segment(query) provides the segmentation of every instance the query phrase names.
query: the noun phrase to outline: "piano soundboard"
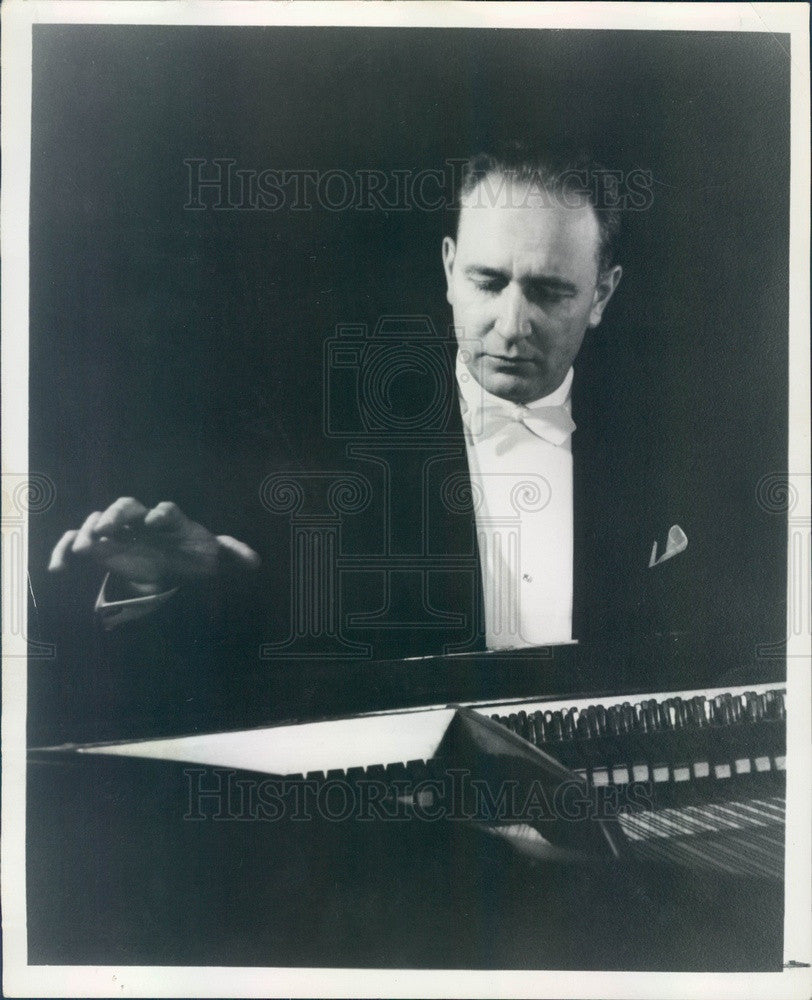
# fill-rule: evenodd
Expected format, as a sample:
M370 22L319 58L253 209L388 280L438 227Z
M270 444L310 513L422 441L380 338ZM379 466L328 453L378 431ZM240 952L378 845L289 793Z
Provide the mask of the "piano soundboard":
M303 697L264 694L269 722L256 727L112 742L77 742L29 750L29 953L38 964L95 963L99 956L126 963L444 967L774 970L781 966L783 929L786 747L785 684L769 674L746 686L608 694L581 683L571 647L543 656L491 654L366 666L342 675L343 702L324 687L327 668L300 685ZM593 801L619 807L601 829L610 831L609 848L585 828L518 813L464 815L465 823L420 821L433 810L443 819L449 775L460 762L493 789L492 779L542 774ZM321 821L331 781L343 786L329 802L360 801L373 785L386 812L396 802L402 822ZM243 813L243 790L289 784L282 814ZM290 803L302 790L308 782L313 822L299 822ZM469 758L460 734L474 734L487 753ZM352 707L365 697L364 675L375 712ZM318 718L319 704L339 706L329 718ZM193 788L203 793L191 810Z
M778 881L783 880L786 743L785 689L764 684L745 687L609 696L598 699L551 699L469 703L468 707L496 721L556 759L583 780L592 792L628 789L633 783L648 789L648 797L619 811L618 820L632 849L649 858L672 861L691 867ZM423 708L212 734L75 748L82 753L133 756L321 781L376 780L398 784L399 793L441 776L443 763L436 755L455 710L454 705ZM543 859L556 854L536 827L526 823L491 824L489 832L508 838L530 858ZM424 808L431 804L431 790L419 791Z
M617 818L631 845L650 858L681 863L690 868L782 881L784 869L786 716L784 689L766 687L723 691L685 692L636 700L613 698L597 704L519 706L507 713L494 713L492 718L551 754L585 779L592 788L623 787L635 782L648 783L652 790L651 807L621 809ZM530 843L535 839L531 827L520 831Z

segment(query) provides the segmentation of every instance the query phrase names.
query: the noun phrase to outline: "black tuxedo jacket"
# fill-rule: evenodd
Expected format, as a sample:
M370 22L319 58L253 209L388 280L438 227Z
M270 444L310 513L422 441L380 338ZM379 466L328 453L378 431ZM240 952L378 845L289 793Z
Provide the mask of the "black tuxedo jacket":
M302 613L302 591L317 563L307 564L304 549L293 555L292 525L335 520L338 574L331 596L337 616L333 626L348 642L362 644L373 658L414 656L484 647L484 626L474 513L476 491L471 489L451 348L446 353L440 407L431 408L420 395L426 373L403 379L399 401L392 392L377 425L369 413L359 426L345 410L336 416L309 406L305 413L279 400L267 446L252 446L239 464L244 471L254 463L250 485L242 478L230 507L245 515L236 532L267 558L261 585L265 593L264 628L278 654L291 631L296 606ZM578 358L573 386L574 562L573 636L594 651L610 684L622 677L650 677L653 683L687 670L698 676L694 646L706 644L711 676L747 657L750 638L744 623L758 602L758 566L764 567L766 544L752 495L748 505L737 509L733 485L705 469L671 458L669 433L658 418L656 391L634 370L619 375L598 343L589 345ZM686 551L649 569L653 542L662 555L669 529L676 524L688 535ZM274 489L283 494L297 486L303 496L296 510L268 501ZM358 406L358 393L343 391L339 403L348 410ZM329 436L333 425L353 428L345 436ZM351 497L343 506L337 502L342 486ZM331 485L337 492L325 501Z
M292 386L273 382L265 420L249 428L224 427L194 473L168 486L166 495L214 532L238 536L261 553L263 565L256 574L228 574L207 587L187 587L147 618L106 633L76 627L88 606L77 607L76 588L61 601L74 615L53 615L50 632L59 650L57 668L32 675L33 721L43 741L73 736L72 721L94 719L94 736L188 729L258 723L268 714L269 677L312 678L313 663L330 663L331 683L356 661L389 659L484 648L484 626L473 506L454 373L454 346L442 345L440 373L426 392L425 368L381 396L376 409L361 412L377 388L343 389L334 400L322 405L320 380L304 377ZM715 474L711 463L697 468L675 462L668 433L660 426L653 389L639 372L610 376L598 343L581 352L573 385L574 541L574 634L582 649L579 659L597 691L632 686L650 690L711 685L738 669L745 678L765 648L782 637L785 618L783 567L786 538L755 504L755 493ZM689 538L685 552L649 569L653 541L662 553L668 531L676 523Z

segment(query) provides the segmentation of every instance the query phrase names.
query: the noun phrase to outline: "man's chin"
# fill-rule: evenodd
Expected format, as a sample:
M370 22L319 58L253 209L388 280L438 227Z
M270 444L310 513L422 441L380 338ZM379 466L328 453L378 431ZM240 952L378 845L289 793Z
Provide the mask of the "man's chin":
M499 371L481 371L482 378L478 380L485 390L493 395L511 402L518 403L528 402L534 398L534 391L533 380L507 372Z

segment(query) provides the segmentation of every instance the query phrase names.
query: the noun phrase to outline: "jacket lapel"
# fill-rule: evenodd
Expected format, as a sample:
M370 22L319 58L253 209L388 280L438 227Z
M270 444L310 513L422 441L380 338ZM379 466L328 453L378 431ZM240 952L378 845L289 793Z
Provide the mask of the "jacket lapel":
M455 492L454 503L457 511L449 512L447 502L440 503L444 513L444 529L447 552L463 554L470 562L471 569L461 590L459 607L464 607L467 615L470 611L473 637L470 643L465 643L459 651L484 648L485 620L480 558L469 466L456 377L452 375L454 403L450 410L446 430L446 437L449 444L454 446L454 453L447 463L448 475L462 487Z
M572 413L576 426L572 439L573 469L573 514L574 536L573 577L573 637L579 639L588 639L596 604L603 590L602 582L605 566L598 551L601 538L601 498L606 497L608 473L606 458L595 423L595 401L579 370L573 382Z

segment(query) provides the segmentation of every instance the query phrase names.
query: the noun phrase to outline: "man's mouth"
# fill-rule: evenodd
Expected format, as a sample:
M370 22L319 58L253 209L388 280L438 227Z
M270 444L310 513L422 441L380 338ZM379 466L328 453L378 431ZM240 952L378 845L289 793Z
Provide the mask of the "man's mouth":
M486 354L485 357L504 365L516 366L530 364L532 363L531 359L519 357L514 357L492 354Z

